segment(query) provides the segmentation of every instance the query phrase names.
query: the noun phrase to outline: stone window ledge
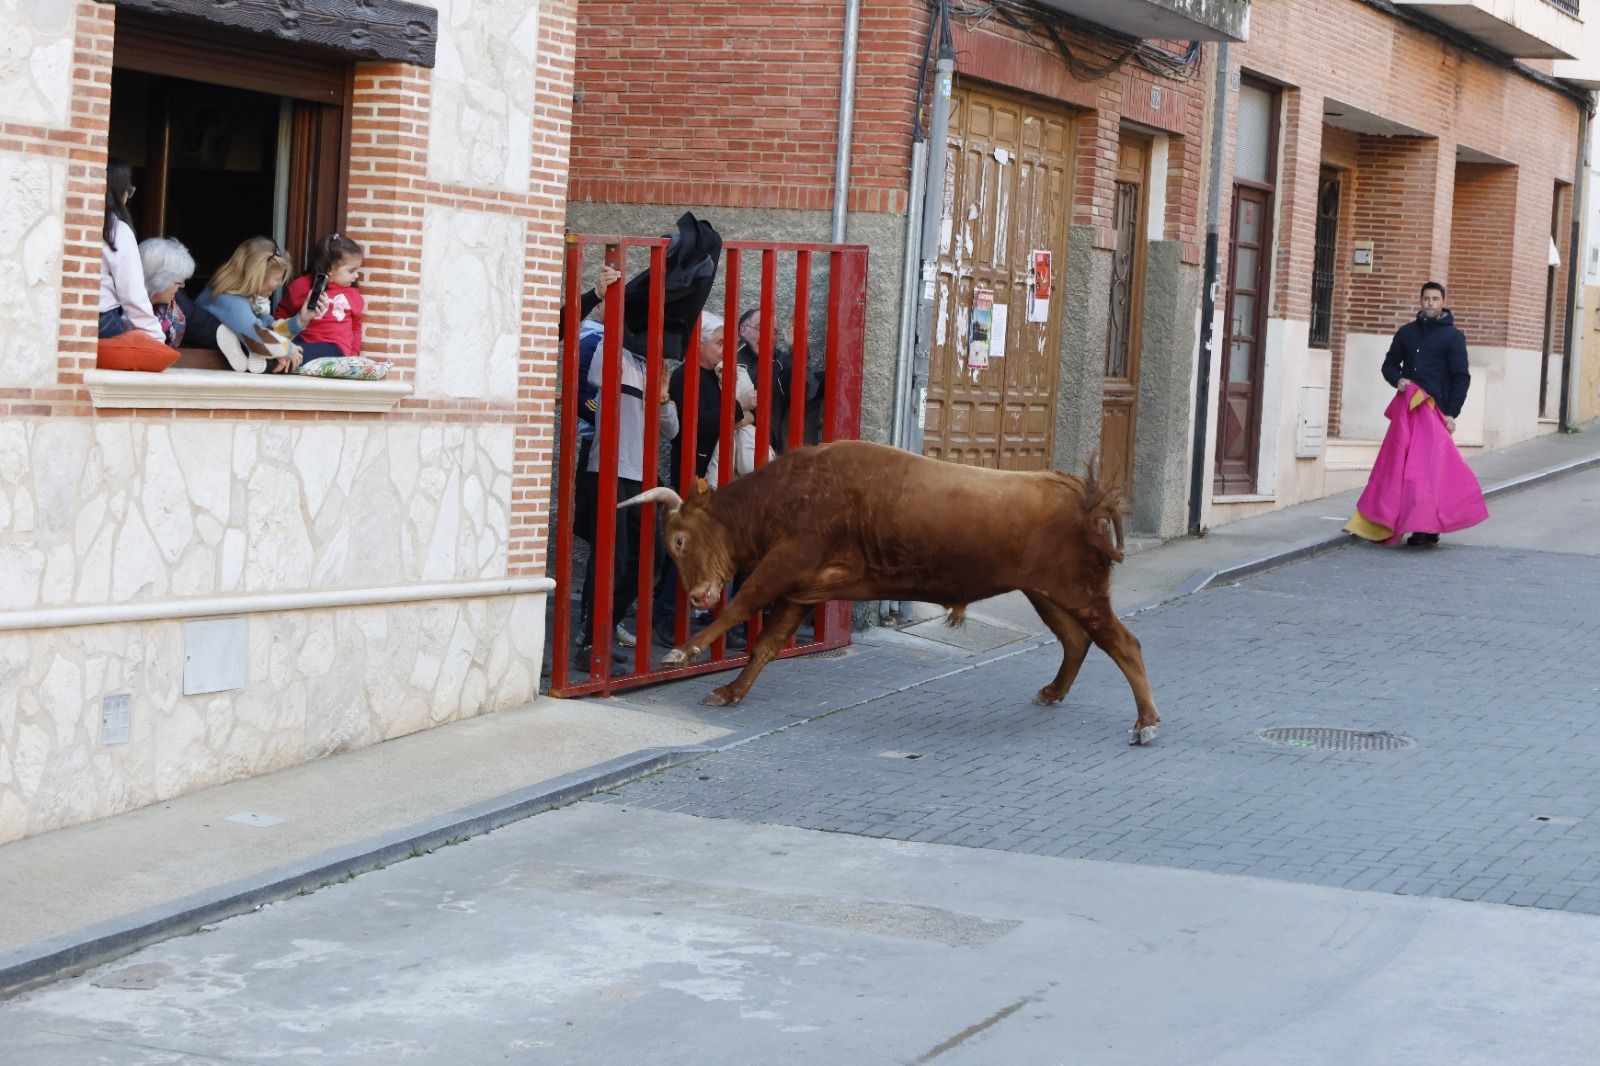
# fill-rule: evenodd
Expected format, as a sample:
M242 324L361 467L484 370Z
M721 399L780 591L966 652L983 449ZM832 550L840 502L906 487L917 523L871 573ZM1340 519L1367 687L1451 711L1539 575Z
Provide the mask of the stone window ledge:
M95 408L274 410L351 412L387 412L414 392L411 383L396 381L363 381L270 374L253 375L227 371L175 368L159 373L94 369L85 371L83 379Z

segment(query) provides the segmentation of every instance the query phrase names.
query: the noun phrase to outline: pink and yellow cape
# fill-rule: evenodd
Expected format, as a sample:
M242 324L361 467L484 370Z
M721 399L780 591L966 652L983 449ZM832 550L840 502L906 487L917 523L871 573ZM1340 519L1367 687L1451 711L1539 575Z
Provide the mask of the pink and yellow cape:
M1390 424L1355 514L1343 529L1370 541L1397 545L1405 533L1447 533L1477 525L1489 516L1478 481L1460 454L1432 398L1409 382L1403 393L1398 391L1385 412Z

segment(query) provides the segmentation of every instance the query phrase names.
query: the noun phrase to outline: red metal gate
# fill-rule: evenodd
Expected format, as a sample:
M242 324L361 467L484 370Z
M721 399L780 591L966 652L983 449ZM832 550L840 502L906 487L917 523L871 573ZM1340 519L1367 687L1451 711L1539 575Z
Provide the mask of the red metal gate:
M585 248L604 248L604 262L628 275L627 253L631 248L647 251L650 269L649 318L645 364L642 490L656 486L660 439L658 396L664 372L662 319L667 238L567 235L554 569L556 587L550 694L557 696L603 695L620 689L745 665L747 653L730 654L724 639L714 642L709 657L669 670L651 662L657 508L646 505L640 516L635 644L632 663L613 669L612 564L616 547L621 363L625 281L611 285L604 297L604 336L594 358L604 358L593 447L599 450L597 503L591 549L593 561L592 644L585 673L572 662L574 494L576 480L580 312ZM858 245L730 240L723 242L721 271L725 292L723 381L736 381L741 270L746 257L759 259L756 440L770 440L779 258L793 256L793 366L787 448L805 445L807 346L813 270L826 266L825 369L820 405L822 442L858 438L865 332L867 247ZM780 658L843 647L850 641L850 603L838 600L817 606L814 616L814 639L801 645L791 640ZM680 418L678 485L689 486L695 477L700 374L685 370ZM735 388L722 388L717 480L725 485L733 474ZM689 633L689 603L679 586L672 644L682 646ZM683 362L691 369L699 362L700 330L697 325L688 338ZM758 613L746 624L747 644L753 646L762 624ZM767 460L765 447L756 448L757 467Z

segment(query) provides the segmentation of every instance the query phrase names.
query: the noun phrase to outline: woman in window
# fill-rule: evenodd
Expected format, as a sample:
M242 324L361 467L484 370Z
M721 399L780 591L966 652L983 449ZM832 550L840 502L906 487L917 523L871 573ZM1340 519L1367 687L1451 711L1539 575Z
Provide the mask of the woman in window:
M135 191L129 165L114 159L107 164L107 187L102 246L97 354L96 363L98 368L158 372L170 366L177 358L176 350L167 346L165 331L152 310L128 203Z
M211 348L215 346L216 320L207 313L198 309L182 288L195 271L193 256L181 242L169 237L152 237L140 242L139 251L151 304L156 318L163 328L166 342L171 347Z

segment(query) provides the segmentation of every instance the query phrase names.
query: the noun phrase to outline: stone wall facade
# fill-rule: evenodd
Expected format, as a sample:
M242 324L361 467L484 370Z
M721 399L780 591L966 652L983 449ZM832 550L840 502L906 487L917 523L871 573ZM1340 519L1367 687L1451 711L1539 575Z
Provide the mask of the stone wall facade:
M364 246L365 350L391 361L410 394L381 415L297 404L187 407L175 376L172 409L96 407L94 364L105 162L118 8L95 0L4 6L0 19L0 191L8 205L0 231L0 637L0 843L530 699L543 669L544 531L547 525L575 16L572 0L440 0L436 66L353 61L345 231ZM185 671L208 646L188 627L204 618L243 618L242 686L186 695ZM129 737L108 744L101 730L105 697L130 696Z

